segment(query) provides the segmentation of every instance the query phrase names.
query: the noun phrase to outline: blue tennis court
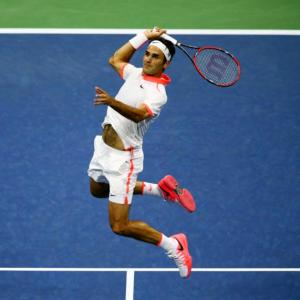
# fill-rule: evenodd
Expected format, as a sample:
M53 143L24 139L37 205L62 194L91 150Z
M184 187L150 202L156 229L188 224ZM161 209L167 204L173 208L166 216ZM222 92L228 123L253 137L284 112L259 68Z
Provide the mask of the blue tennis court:
M197 201L198 210L190 215L180 208L151 197L134 197L131 218L143 220L168 235L180 232L187 234L195 268L299 268L300 264L300 137L300 74L300 36L176 35L178 39L188 43L221 46L233 52L241 62L242 72L241 81L231 88L217 88L199 78L193 67L179 51L166 73L173 79L168 89L169 100L167 105L146 136L144 145L145 163L140 179L155 182L170 172L192 191ZM94 86L98 85L115 95L122 82L108 64L108 58L116 48L129 39L130 35L2 34L0 38L0 138L0 184L1 198L0 221L0 268L174 268L173 264L159 248L114 235L109 227L106 200L96 200L90 196L86 172L93 150L93 138L99 131L106 108L93 106ZM182 280L176 272L143 272L135 271L134 299L300 299L300 272L194 272L189 280ZM0 272L0 300L36 299L125 299L126 272L21 272ZM140 50L132 61L138 65L143 54Z

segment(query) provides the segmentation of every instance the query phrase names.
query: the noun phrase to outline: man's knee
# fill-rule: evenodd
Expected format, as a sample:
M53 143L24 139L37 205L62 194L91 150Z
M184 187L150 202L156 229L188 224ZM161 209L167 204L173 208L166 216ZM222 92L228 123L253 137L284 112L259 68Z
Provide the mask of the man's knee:
M113 232L118 235L126 235L126 224L117 222L111 222L110 225Z
M128 234L129 224L130 224L129 217L129 207L128 205L120 204L112 202L109 202L109 223L112 230L115 234L122 235L126 236Z

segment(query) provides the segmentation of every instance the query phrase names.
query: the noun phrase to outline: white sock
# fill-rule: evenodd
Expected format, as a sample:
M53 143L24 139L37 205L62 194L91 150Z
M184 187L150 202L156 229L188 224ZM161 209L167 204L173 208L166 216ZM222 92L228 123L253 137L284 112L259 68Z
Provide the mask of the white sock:
M153 183L143 182L143 195L148 195L146 194L154 196L162 197L162 194L160 189L158 185L158 184Z
M178 247L178 242L175 238L164 236L166 235L162 234L161 240L159 244L157 245L167 251L176 251Z

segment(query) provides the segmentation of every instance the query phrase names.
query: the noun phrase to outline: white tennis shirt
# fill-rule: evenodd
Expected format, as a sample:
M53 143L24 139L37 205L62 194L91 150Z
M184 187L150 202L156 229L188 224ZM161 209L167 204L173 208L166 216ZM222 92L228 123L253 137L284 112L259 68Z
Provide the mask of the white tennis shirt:
M145 104L149 113L152 116L140 122L136 123L128 119L110 107L107 108L107 112L102 126L110 123L114 129L122 140L126 149L131 147L135 149L142 148L143 140L144 135L148 129L151 122L158 117L162 108L167 103L167 97L165 89L165 86L170 83L170 79L167 75L163 74L159 78L143 74L142 68L137 68L131 64L127 63L121 71L120 77L125 81L114 98L128 105L138 108L141 104Z

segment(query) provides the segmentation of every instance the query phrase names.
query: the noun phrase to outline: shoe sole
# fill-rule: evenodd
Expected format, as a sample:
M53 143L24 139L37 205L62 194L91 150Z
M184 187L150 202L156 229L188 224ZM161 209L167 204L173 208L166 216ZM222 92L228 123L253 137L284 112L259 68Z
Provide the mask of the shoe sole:
M184 207L187 211L191 213L195 211L196 209L196 205L190 192L186 189L181 189L182 193L180 195L179 190L179 184L173 176L167 174L159 184L160 187L170 194L174 193L177 195L176 199L182 207ZM184 192L188 193L189 195L188 199L182 199L181 196Z

